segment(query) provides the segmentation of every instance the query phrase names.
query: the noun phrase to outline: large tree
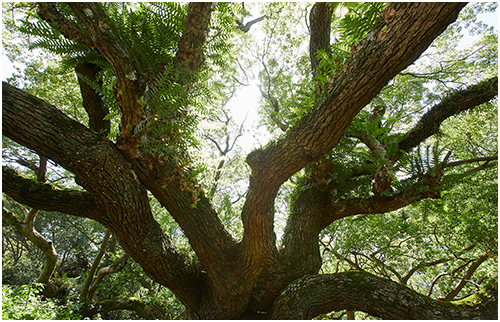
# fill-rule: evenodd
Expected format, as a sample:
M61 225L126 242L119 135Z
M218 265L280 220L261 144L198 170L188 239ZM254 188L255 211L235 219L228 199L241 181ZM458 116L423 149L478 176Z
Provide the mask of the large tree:
M39 3L36 8L39 22L30 26L42 37L38 44L65 54L65 65L76 72L87 121L79 122L51 104L4 82L2 90L3 135L72 173L79 189L61 189L23 176L9 167L3 167L3 192L15 201L33 208L93 219L108 228L126 251L154 281L169 288L185 306L187 317L204 319L267 318L310 318L336 310L359 310L381 318L410 319L497 318L496 283L461 302L438 301L417 293L402 284L364 272L318 274L322 265L319 236L339 219L365 214L380 214L400 209L425 199L439 199L441 189L460 183L460 174L447 181L445 173L463 165L473 165L461 177L496 167L496 153L461 159L434 149L428 153L433 162L412 164L411 155L420 155L420 146L439 135L441 125L452 117L490 103L497 96L497 76L485 73L442 95L409 126L403 126L379 94L397 77L434 77L437 73L417 74L407 70L457 18L465 3L390 3L361 25L367 29L345 41L345 54L339 55L330 33L336 5L317 2L309 11L309 33L308 78L294 99L301 112L287 118L283 115L290 93L273 88L272 63L261 58L264 73L261 91L270 108L270 121L284 133L269 144L248 154L245 160L251 172L248 187L240 215L242 226L241 238L234 237L212 203L216 188L206 192L198 180L188 148L196 128L193 105L209 114L210 93L218 84L226 64L233 63L229 35L239 27L240 32L248 32L253 22L243 25L230 5L195 2L187 6L80 3ZM158 201L183 231L195 256L187 256L161 227L152 209L152 198ZM275 202L281 187L294 176L297 188L290 196L290 210L281 242L275 235ZM212 139L222 155L231 149L228 136L226 149ZM403 167L413 164L414 173L403 173ZM256 20L273 19L271 13Z

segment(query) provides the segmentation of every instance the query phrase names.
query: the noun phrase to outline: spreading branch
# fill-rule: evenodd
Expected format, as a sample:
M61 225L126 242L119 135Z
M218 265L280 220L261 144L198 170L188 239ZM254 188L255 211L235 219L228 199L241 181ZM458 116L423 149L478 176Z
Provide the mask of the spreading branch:
M246 33L247 32L250 30L251 26L265 19L269 19L270 17L266 15L259 17L244 24L239 20L236 20L237 28L242 31Z
M55 269L57 263L58 257L54 247L53 242L45 238L36 231L33 226L35 218L39 211L40 210L34 208L29 211L22 206L26 218L22 221L18 219L17 215L2 207L2 217L10 221L17 230L43 252L46 260L44 267L37 280L38 283L48 283Z
M95 298L96 298L96 292L98 287L101 283L103 280L105 276L116 273L124 269L128 260L129 256L125 255L120 264L121 265L111 265L101 268L97 273L96 279L93 284L88 293L88 298L91 300Z
M453 290L446 295L442 300L445 301L450 301L454 299L460 292L470 279L475 271L476 271L481 264L489 258L489 256L487 255L482 255L475 261L472 264L467 270L464 276L463 277Z
M86 310L80 311L84 317L90 317L100 313L105 313L118 310L128 310L135 311L142 319L147 320L154 320L156 319L150 307L146 304L138 299L133 297L130 297L126 299L114 299L101 301L96 303L93 308Z
M41 183L31 179L22 176L16 171L4 166L2 169L2 184L3 192L15 200L19 202L41 210L52 211L56 211L81 217L85 217L93 219L97 219L96 209L98 208L94 197L86 191L72 190L61 190L55 189L52 185Z
M95 200L94 205L81 207L80 212L91 211L89 218L96 220L112 230L118 237L124 250L134 258L155 281L170 288L186 306L196 306L199 294L200 272L196 265L191 265L184 255L178 251L170 238L166 236L152 214L146 190L124 155L111 141L66 116L53 106L4 82L2 86L2 100L3 134L20 144L48 157L75 175L75 179ZM8 183L3 185L14 187L8 194L13 198L30 206L39 203L36 207L50 206L40 198L29 200L20 187ZM73 207L68 206L70 199L68 198L66 213L78 215ZM57 197L62 197L60 192Z
M112 232L108 229L106 232L100 247L99 251L94 260L88 273L81 291L80 296L80 300L85 303L92 303L92 296L89 296L89 291L96 271L100 262L106 251L109 240L111 233Z
M469 86L468 88L454 92L441 101L440 103L432 107L406 135L402 139L398 145L398 151L408 152L429 137L437 133L442 122L451 116L470 109L489 101L498 95L498 77L497 76L484 80L477 84ZM401 152L394 157L394 159L401 157Z
M324 275L312 275L303 277L290 284L281 294L276 301L270 316L274 319L310 319L325 313L347 309L366 312L370 315L386 319L406 320L410 319L423 320L432 319L436 320L473 319L497 319L498 309L497 284L491 285L470 297L469 301L457 302L441 302L415 292L404 285L363 272L353 272Z
M247 262L253 262L252 258L258 258L260 263L272 263L274 244L273 218L274 214L274 200L280 185L296 172L332 150L338 143L347 127L360 110L373 99L388 81L414 61L450 23L456 19L464 4L432 4L428 3L400 4L390 3L390 7L396 13L392 21L372 39L351 54L351 63L332 78L332 85L323 102L300 121L294 128L289 130L285 138L261 150L254 151L247 156L247 162L252 170L249 190L242 214L244 229L243 244L244 252L250 256Z
M439 190L436 189L441 182L441 176L437 177L433 175L435 169L431 169L410 187L402 191L388 195L376 194L368 198L354 198L331 203L325 210L322 220L322 227L326 227L334 221L346 217L361 214L378 214L393 211L427 198L440 198Z

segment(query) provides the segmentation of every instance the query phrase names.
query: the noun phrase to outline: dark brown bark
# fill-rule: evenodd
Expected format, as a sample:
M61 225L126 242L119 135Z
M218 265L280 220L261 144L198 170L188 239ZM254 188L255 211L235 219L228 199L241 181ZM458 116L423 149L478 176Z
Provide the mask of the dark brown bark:
M317 54L319 50L324 50L329 54L330 39L331 21L334 7L334 3L328 3L321 2L313 4L310 14L310 41L309 50L312 70L315 75L318 69L319 61Z
M418 4L389 4L395 13L394 19L387 25L387 29L376 32L351 54L351 63L332 78L326 98L316 109L302 119L297 126L290 130L285 138L261 150L255 151L248 155L247 162L252 170L249 190L242 214L242 218L245 230L242 245L244 254L249 257L244 261L254 267L253 271L259 271L274 261L273 202L279 186L298 170L317 160L336 146L345 130L357 113L378 94L380 90L389 80L415 60L446 27L450 23L454 21L464 4L450 4L420 3Z
M23 204L29 205L36 208L51 211L56 211L77 216L86 217L92 219L97 219L100 214L96 214L98 208L94 197L86 191L70 190L57 190L49 184L43 184L22 176L14 170L4 166L2 170L2 191L15 200Z
M437 133L442 122L451 116L471 109L479 105L489 101L498 95L498 77L496 76L488 79L484 80L477 84L471 85L468 88L454 92L448 96L440 103L432 107L406 135L402 139L398 145L398 151L408 152L429 137ZM394 157L401 156L399 154Z
M103 119L108 115L109 111L105 106L101 96L88 82L93 82L102 86L102 83L99 79L98 73L102 70L97 65L90 63L79 63L75 68L78 78L78 80L82 97L82 104L88 115L89 119L89 128L101 134L108 134L110 131L110 120Z
M255 296L250 303L248 307L256 311L268 311L278 295L289 283L302 276L309 274L316 274L320 270L322 263L318 240L319 234L321 230L320 223L320 219L330 202L331 193L324 193L321 187L316 186L315 188L307 189L297 194L296 198L292 201L293 207L288 218L282 242L279 247L276 264L265 269L257 279L254 290Z
M390 4L395 15L385 30L376 31L352 54L351 63L331 79L328 92L322 102L281 140L249 155L247 160L252 170L249 190L242 214L244 236L241 242L235 241L225 228L203 191L190 176L191 167L184 161L186 156L142 155L139 151L139 138L132 135L135 126L144 119L143 108L138 102L145 86L133 54L133 48L126 48L111 26L106 25L105 14L97 3L77 3L69 5L89 32L94 46L110 61L117 78L116 95L122 114L122 131L117 145L65 116L50 105L8 85L3 84L3 133L15 141L48 157L76 175L76 181L86 190L78 195L78 204L94 203L93 212L86 214L112 230L126 250L154 280L170 288L187 308L192 318L238 318L244 313L253 291L263 300L250 306L254 310L270 308L275 298L288 283L304 275L317 273L321 264L317 236L321 229L340 215L347 216L347 210L336 209L322 185L301 194L290 217L282 248L276 249L273 229L274 200L281 184L297 171L318 160L333 149L354 117L392 77L414 61L441 32L455 19L463 4ZM199 3L189 6L185 32L181 38L175 61L180 70L182 84L189 84L192 75L204 62L203 50L210 16L211 5ZM152 216L147 197L147 190L151 192L181 226L197 256L198 262L192 263L180 254ZM70 192L45 191L46 186L36 187L40 197L28 199L12 181L19 180L19 176L12 176L3 183L16 198L48 208ZM389 199L379 195L368 200L368 205L362 205L360 200L351 200L357 212L389 211L392 203L402 204L412 196L396 195ZM42 201L42 192L51 195L54 200ZM312 207L309 200L313 195L316 202ZM68 207L65 212L77 213Z
M415 292L401 284L366 273L356 272L343 273L327 275L314 275L306 276L290 284L281 294L274 304L270 317L274 319L310 319L324 313L343 309L361 311L383 319L409 320L449 319L497 319L498 313L497 284L491 285L467 299L459 302L441 302Z
M3 133L18 143L45 155L75 174L76 181L94 197L96 206L93 218L112 230L118 237L122 246L145 270L154 280L172 289L187 306L197 304L199 288L201 281L199 270L182 255L178 251L153 218L144 186L139 182L137 176L122 154L112 142L64 115L54 107L30 95L3 83ZM10 182L3 181L3 186L8 186Z

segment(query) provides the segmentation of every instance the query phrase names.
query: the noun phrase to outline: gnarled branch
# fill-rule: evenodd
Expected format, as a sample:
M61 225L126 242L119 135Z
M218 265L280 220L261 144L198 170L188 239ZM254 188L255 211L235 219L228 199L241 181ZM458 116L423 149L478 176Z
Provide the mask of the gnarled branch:
M383 319L395 319L399 320L418 319L497 319L498 307L497 284L488 287L461 302L441 302L420 294L401 284L366 273L353 271L344 273L325 275L312 275L301 278L292 283L281 293L272 309L270 317L274 319L310 319L322 314L343 309L361 311Z
M101 301L96 303L93 308L86 310L81 312L83 316L88 317L101 313L104 313L119 310L131 310L136 312L142 319L149 320L154 320L156 319L149 306L140 300L134 297L130 297L126 299L114 299Z
M89 32L93 42L98 50L110 63L116 76L116 80L115 97L121 110L121 127L120 140L118 146L126 155L132 156L136 156L139 143L139 138L133 137L134 129L140 122L143 118L144 107L139 103L146 87L146 83L135 56L131 49L127 47L107 19L104 10L100 4L87 2L72 2L67 4L73 11Z
M199 286L202 280L198 268L187 261L184 255L177 250L172 241L163 231L152 215L147 193L130 164L112 142L66 116L54 107L39 99L3 82L2 110L3 114L3 134L17 142L44 155L55 161L69 171L75 174L77 182L89 192L96 200L92 219L99 221L116 233L124 250L138 262L153 279L171 289L186 306L195 306L199 298ZM28 206L33 206L29 200L24 200ZM74 210L69 209L69 213L74 214ZM14 193L23 191L14 189ZM43 204L41 200L34 200L39 203Z
M58 256L53 245L53 242L45 238L36 231L33 226L34 218L40 210L32 208L29 212L26 209L26 215L25 220L21 222L16 215L10 212L6 209L2 207L2 217L10 221L17 230L43 252L46 259L44 267L37 280L38 283L48 283L55 269L56 263L57 265Z

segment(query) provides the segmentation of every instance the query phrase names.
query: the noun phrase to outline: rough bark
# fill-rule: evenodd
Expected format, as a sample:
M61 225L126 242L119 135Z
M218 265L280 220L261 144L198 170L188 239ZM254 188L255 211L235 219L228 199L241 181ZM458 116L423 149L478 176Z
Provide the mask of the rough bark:
M318 69L319 61L317 54L319 50L324 50L329 53L330 39L331 22L334 6L334 4L321 2L313 5L310 14L310 42L309 49L311 64L311 68L314 74L316 74Z
M273 226L274 199L280 185L293 174L307 165L317 160L336 146L345 130L357 113L378 94L381 89L389 80L415 60L446 27L450 23L454 21L464 4L440 4L421 3L417 4L389 4L395 13L394 19L387 26L386 30L376 31L351 54L350 63L331 79L331 85L324 101L313 111L302 119L297 126L289 130L285 138L261 150L255 151L248 155L247 162L253 171L250 180L250 187L242 213L244 236L242 242L243 251L247 258L245 262L255 267L253 271L257 272L270 264L274 263L275 252Z
M338 310L351 310L362 311L374 316L386 319L406 320L411 319L421 320L436 319L452 320L457 319L497 319L498 313L497 283L490 285L481 291L464 300L455 302L441 302L415 292L401 284L366 273L356 272L343 273L327 275L314 275L306 276L290 284L280 295L273 306L270 317L274 319L310 319L322 314Z
M15 200L23 204L29 205L38 209L50 211L56 211L76 216L86 217L95 220L99 214L95 212L98 208L94 197L89 193L85 191L73 190L58 190L49 184L44 184L24 177L14 170L4 166L2 169L2 191Z
M175 290L176 295L189 306L197 304L200 279L199 271L195 269L183 255L179 253L169 238L164 234L159 225L154 219L149 206L146 190L122 154L112 142L64 115L54 107L28 94L3 83L3 133L15 141L48 157L75 174L76 181L94 197L96 206L92 219L99 221L115 233L124 249L137 261L154 280ZM10 186L10 181L3 181L4 188ZM24 200L28 199L21 189L20 195ZM75 214L78 210L74 209L68 213ZM56 205L58 200L53 200Z
M111 27L105 23L105 14L97 4L77 3L69 5L89 32L93 48L97 49L110 61L117 78L115 97L122 113L122 131L117 145L65 116L52 106L8 85L3 84L3 133L15 141L48 157L75 174L76 180L85 190L76 195L77 205L93 204L93 211L84 214L110 228L119 239L126 252L136 260L154 280L170 288L187 308L192 318L236 318L242 316L254 291L263 301L252 306L252 310L269 309L275 298L287 284L305 274L316 273L321 264L316 236L341 210L324 211L332 207L330 198L315 191L305 191L290 217L283 247L276 250L273 228L274 200L280 185L296 172L319 159L333 149L354 117L380 90L394 76L414 61L457 16L463 4L390 4L394 17L384 30L377 30L351 54L351 63L330 80L329 90L321 103L281 140L249 155L247 160L252 170L249 190L242 214L244 233L241 243L234 240L225 228L203 191L190 177L190 168L173 156L143 155L138 151L139 139L133 136L134 127L144 119L143 108L138 102L144 90L144 78L137 69L133 49L125 47ZM186 20L186 29L180 41L175 61L188 84L191 79L190 75L203 64L203 49L211 10L209 4L190 4ZM178 251L153 218L147 196L148 189L170 213L186 234L199 262L191 263ZM50 190L44 185L29 188L40 193L38 198L28 199L17 181L27 183L14 174L3 181L10 194L27 203L38 203L41 209L63 207L54 205L72 192ZM391 204L386 199L372 199L371 210L365 207L362 211L380 211L377 205ZM317 196L318 201L313 208L307 202L311 195ZM64 212L74 214L75 210L67 205ZM44 192L53 200L42 201Z
M498 95L498 77L496 76L482 81L477 84L471 85L468 88L454 92L441 101L440 103L434 106L426 113L422 117L419 121L401 140L398 145L398 150L406 152L410 150L429 137L437 133L443 121L451 116L471 109L479 105L489 101ZM395 157L401 156L398 153Z
M211 11L212 3L208 2L194 2L189 4L188 12L186 18L184 32L178 44L179 47L175 57L175 64L180 65L182 72L185 76L185 81L189 81L189 79L202 65L205 59L203 47L205 43L208 32L208 28L211 16Z
M139 138L134 137L134 128L144 119L144 107L140 103L140 99L144 94L146 83L144 76L139 69L137 60L132 49L127 47L112 26L106 22L106 14L103 9L98 3L82 2L70 2L68 5L88 31L94 47L108 60L112 67L116 77L116 85L114 89L115 98L118 103L121 113L121 130L118 142L118 146L125 154L133 156L137 155L137 149L139 145Z

